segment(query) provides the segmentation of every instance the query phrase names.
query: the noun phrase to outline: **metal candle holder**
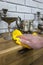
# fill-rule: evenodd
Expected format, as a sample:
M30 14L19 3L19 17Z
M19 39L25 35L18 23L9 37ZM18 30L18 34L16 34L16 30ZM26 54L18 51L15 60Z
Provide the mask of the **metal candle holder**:
M13 39L11 38L10 29L10 24L15 21L17 21L17 17L7 17L7 14L6 16L8 9L2 9L3 13L3 17L1 17L1 19L8 23L8 36L5 37L5 39L9 40Z

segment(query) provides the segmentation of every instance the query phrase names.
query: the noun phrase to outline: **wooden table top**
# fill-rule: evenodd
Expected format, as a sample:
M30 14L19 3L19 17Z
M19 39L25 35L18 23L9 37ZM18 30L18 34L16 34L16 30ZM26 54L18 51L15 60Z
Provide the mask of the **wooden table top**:
M5 38L0 38L0 51L1 51L11 48L18 47L22 48L22 46L18 45L12 40L9 41L4 39ZM41 36L43 36L42 34Z
M4 39L4 38L0 38L0 59L2 56L3 58L6 57L8 55L8 57L12 57L10 56L12 54L13 57L13 53L14 53L14 58L17 55L17 57L15 59L18 57L18 58L22 56L22 58L20 58L19 60L13 63L11 65L14 65L15 64L16 65L16 63L18 63L22 61L25 59L26 60L27 59L28 60L28 63L31 63L39 58L42 56L43 57L43 48L38 50L33 50L34 49L30 50L26 53L24 55L17 55L18 51L19 50L22 49L22 46L15 44L15 42L12 40L9 41ZM22 65L21 63L20 65ZM1 61L0 62L1 63ZM6 61L7 62L7 61ZM27 62L27 61L26 61ZM25 63L25 62L24 62ZM18 65L18 64L17 64Z
M22 48L22 46L16 44L13 40L10 40L10 41L6 40L4 38L0 38L0 52L2 52L8 49L12 49L12 50L16 48L16 51L17 49L21 49ZM36 52L36 50L31 50L31 51L35 51ZM39 49L40 51L41 49ZM39 51L37 50L37 51ZM17 47L17 48L16 47ZM43 50L43 49L42 50ZM5 52L6 53L6 52ZM1 53L0 53L1 54Z

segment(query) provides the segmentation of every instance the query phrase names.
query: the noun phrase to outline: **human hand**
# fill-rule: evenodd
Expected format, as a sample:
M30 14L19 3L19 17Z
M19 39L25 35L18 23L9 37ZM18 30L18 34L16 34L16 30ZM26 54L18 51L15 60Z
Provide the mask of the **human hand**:
M31 34L26 34L19 36L20 40L20 42L22 42L23 44L27 44L29 46L34 49L38 49L43 47L43 37L41 37L38 35L35 36Z

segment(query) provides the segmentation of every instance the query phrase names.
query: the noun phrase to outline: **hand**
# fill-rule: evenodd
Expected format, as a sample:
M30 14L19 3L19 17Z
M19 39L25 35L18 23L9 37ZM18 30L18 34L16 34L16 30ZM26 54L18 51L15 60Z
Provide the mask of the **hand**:
M43 37L37 36L39 35L35 36L31 34L25 34L21 36L19 36L20 40L23 44L27 44L29 46L34 49L38 49L43 47Z

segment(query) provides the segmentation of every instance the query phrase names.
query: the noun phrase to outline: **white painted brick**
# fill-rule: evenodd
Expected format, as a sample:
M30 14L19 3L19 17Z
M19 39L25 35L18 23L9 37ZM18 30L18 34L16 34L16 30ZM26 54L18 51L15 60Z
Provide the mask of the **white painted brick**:
M0 10L3 8L5 8L9 10L10 11L16 11L16 5L15 4L11 4L4 2L0 2Z
M30 5L34 7L38 7L38 6L37 2L33 1L32 1Z
M18 16L22 18L20 19L24 19L24 14L20 13L14 13L8 12L7 15L9 17L18 17Z
M30 6L37 7L37 2L36 2L32 0L26 0L26 5Z
M2 30L0 30L0 33L3 33L8 32L8 29L4 30L6 29Z
M2 0L5 1L12 2L13 3L24 4L24 1L26 0Z
M28 20L33 20L34 19L34 15L32 14L25 14L25 19Z
M17 17L17 13L9 12L7 12L7 16L10 17Z
M43 10L41 10L41 14L43 14Z
M38 7L41 8L43 8L43 4L42 3L38 3Z
M23 6L17 5L17 11L20 12L25 12L25 6Z
M0 28L7 28L8 26L8 25L5 21L1 21L0 24L1 22L0 26L1 24Z
M39 9L40 13L43 14L43 10Z
M35 8L32 8L32 13L41 12L39 13L43 14L43 10Z
M16 0L18 1L15 0L16 2L20 4L24 4L24 1L26 0Z
M24 20L24 14L20 13L17 13L17 16L21 17L22 20Z
M30 4L31 0L26 0L26 5L30 6Z
M31 13L31 8L29 7L17 5L17 10L18 12L22 12Z
M32 13L35 13L39 11L39 12L41 11L37 8L32 8Z
M16 21L10 24L11 28L16 27Z
M0 29L3 28L8 28L8 24L6 22L2 21L0 23ZM2 33L9 31L6 29L7 30L4 29L2 30L0 30L0 33L4 32Z
M29 7L25 7L25 12L30 13L31 13L31 8Z

